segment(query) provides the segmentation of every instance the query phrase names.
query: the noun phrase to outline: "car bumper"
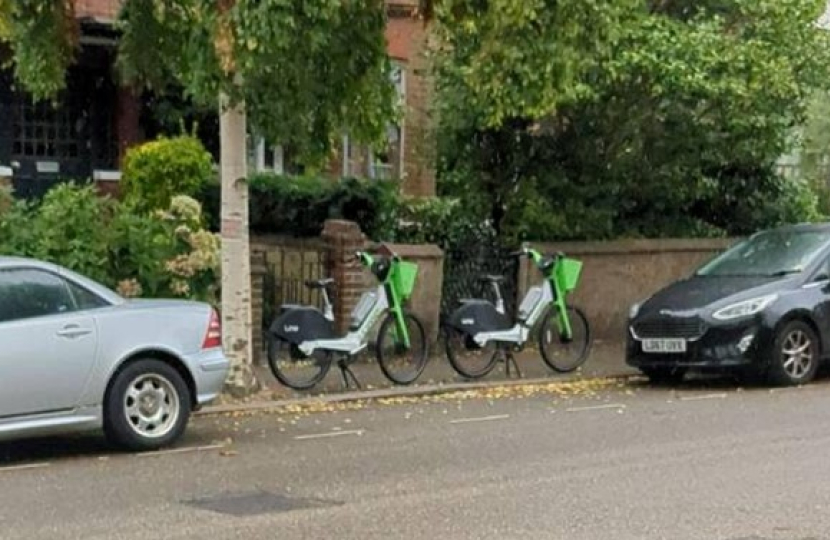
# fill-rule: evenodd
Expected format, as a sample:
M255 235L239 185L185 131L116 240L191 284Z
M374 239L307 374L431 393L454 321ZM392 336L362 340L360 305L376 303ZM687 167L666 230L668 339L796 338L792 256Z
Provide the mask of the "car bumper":
M221 349L215 349L198 353L187 358L193 375L196 392L196 406L200 407L209 403L218 397L224 387L230 368L230 362L226 357Z
M632 367L641 368L676 367L694 368L700 370L724 370L759 365L763 363L772 344L772 331L756 320L725 325L709 326L699 338L686 340L686 351L681 353L650 353L643 350L644 339L636 336L629 326L626 351L626 363Z

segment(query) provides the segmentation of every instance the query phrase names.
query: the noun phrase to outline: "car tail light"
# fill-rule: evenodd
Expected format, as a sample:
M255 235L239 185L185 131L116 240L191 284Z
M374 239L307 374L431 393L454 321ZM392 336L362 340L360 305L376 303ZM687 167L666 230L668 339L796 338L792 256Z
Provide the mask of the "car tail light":
M202 347L204 349L220 348L222 345L222 331L220 318L216 310L212 308L210 320Z

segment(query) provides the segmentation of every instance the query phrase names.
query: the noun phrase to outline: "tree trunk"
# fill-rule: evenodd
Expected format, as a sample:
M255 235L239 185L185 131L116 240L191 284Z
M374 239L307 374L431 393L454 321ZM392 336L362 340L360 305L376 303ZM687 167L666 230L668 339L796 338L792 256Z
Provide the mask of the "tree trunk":
M252 327L249 228L249 195L247 181L246 114L243 105L229 106L226 97L222 95L220 102L221 186L222 277L221 282L223 339L225 351L231 362L231 371L225 387L228 392L237 397L246 395L258 389L258 383L252 369Z

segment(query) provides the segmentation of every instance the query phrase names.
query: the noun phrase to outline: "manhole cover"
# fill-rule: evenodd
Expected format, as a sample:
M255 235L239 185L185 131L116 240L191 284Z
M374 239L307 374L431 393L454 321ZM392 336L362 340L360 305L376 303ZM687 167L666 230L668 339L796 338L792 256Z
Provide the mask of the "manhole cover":
M188 501L187 504L200 509L233 516L251 516L271 513L286 512L303 509L338 505L338 502L319 499L291 497L265 492L256 492L247 494L225 495Z

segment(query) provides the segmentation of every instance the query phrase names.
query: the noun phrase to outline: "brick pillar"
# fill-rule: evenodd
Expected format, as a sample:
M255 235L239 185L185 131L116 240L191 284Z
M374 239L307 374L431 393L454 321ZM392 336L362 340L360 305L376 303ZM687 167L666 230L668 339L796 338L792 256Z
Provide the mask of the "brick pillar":
M334 297L334 310L338 332L346 332L349 316L365 288L365 278L363 269L354 256L355 252L366 248L366 238L358 225L354 222L342 220L326 220L321 236L326 245L328 253L328 267L329 275L335 280Z
M263 339L262 327L263 329L264 284L267 268L265 253L264 251L252 250L251 255L251 270L252 322L253 364L263 364L265 359L263 355L265 345Z

